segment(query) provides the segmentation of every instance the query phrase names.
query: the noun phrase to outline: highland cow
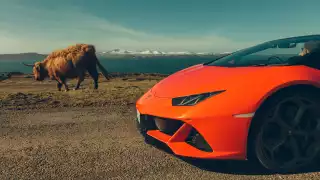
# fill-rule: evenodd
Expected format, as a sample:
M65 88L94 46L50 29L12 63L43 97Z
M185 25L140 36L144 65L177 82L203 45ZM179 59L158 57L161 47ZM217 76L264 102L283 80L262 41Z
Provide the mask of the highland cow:
M98 89L98 80L99 74L96 66L98 66L105 78L109 80L109 74L107 70L103 67L96 56L96 51L94 45L82 44L75 44L77 45L70 46L64 49L55 51L48 55L43 61L32 64L27 64L23 63L24 65L33 67L34 79L38 81L43 81L46 77L57 81L57 87L60 92L63 84L67 92L69 89L66 80L71 79L78 78L77 84L74 89L75 90L79 89L80 85L84 80L87 71L94 81L94 89Z

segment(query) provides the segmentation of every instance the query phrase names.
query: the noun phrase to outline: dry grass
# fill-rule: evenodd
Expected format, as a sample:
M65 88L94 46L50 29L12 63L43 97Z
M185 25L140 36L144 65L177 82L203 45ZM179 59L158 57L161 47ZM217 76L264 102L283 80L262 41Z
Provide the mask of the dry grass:
M43 108L62 107L84 107L116 105L127 105L134 104L137 99L162 78L156 77L148 77L150 78L136 76L134 77L115 78L110 81L106 81L102 78L100 78L99 89L94 91L91 78L85 79L85 80L80 89L76 91L62 92L57 91L56 82L52 81L37 82L32 79L23 77L12 77L11 79L5 80L0 83L0 108L9 109ZM68 82L70 88L76 84L76 80L72 80Z

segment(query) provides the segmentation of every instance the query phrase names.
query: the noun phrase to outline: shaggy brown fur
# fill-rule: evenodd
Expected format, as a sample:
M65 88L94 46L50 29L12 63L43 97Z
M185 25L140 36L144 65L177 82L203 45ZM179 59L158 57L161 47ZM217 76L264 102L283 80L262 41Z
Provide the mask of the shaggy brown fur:
M66 79L71 78L78 78L78 82L74 90L78 89L81 83L84 79L86 71L87 71L94 81L94 88L97 89L98 87L98 76L99 76L96 65L98 66L104 76L109 80L109 75L107 71L100 63L95 53L96 51L94 45L84 44L75 44L77 45L70 46L64 49L54 51L46 57L43 61L39 62L30 65L22 63L25 65L33 67L33 72L35 80L41 81L48 77L53 80L57 80L57 87L60 92L62 85L64 85L66 91L69 91L68 87L66 83Z

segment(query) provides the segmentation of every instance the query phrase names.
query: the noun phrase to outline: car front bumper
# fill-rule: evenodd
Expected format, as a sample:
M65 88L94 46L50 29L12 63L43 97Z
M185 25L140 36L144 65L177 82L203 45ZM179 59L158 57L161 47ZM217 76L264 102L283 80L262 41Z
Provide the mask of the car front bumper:
M164 118L156 116L155 114L151 115L147 112L141 113L137 108L137 116L136 121L138 130L144 138L152 138L168 147L175 155L194 158L207 159L223 159L242 160L246 160L247 136L251 117L245 117L239 118L231 116L221 117L207 117L207 119L187 119L189 120L174 118ZM160 126L159 120L162 121L162 129ZM168 127L163 128L165 123Z

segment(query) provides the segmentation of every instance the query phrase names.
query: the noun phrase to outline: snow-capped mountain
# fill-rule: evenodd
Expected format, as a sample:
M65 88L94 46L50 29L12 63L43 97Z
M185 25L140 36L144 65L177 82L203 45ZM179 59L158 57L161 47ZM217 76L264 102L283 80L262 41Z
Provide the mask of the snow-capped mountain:
M158 51L148 50L144 50L146 51L138 51L134 53L139 54L155 54L153 55L166 54L164 52Z
M101 54L131 54L135 52L133 51L131 51L119 49L115 49L110 51L105 52L101 52Z
M103 52L97 53L100 55L199 55L214 54L212 53L206 53L204 52L200 53L190 52L166 52L155 50L146 50L136 51L128 50L118 49L114 49L114 50Z

